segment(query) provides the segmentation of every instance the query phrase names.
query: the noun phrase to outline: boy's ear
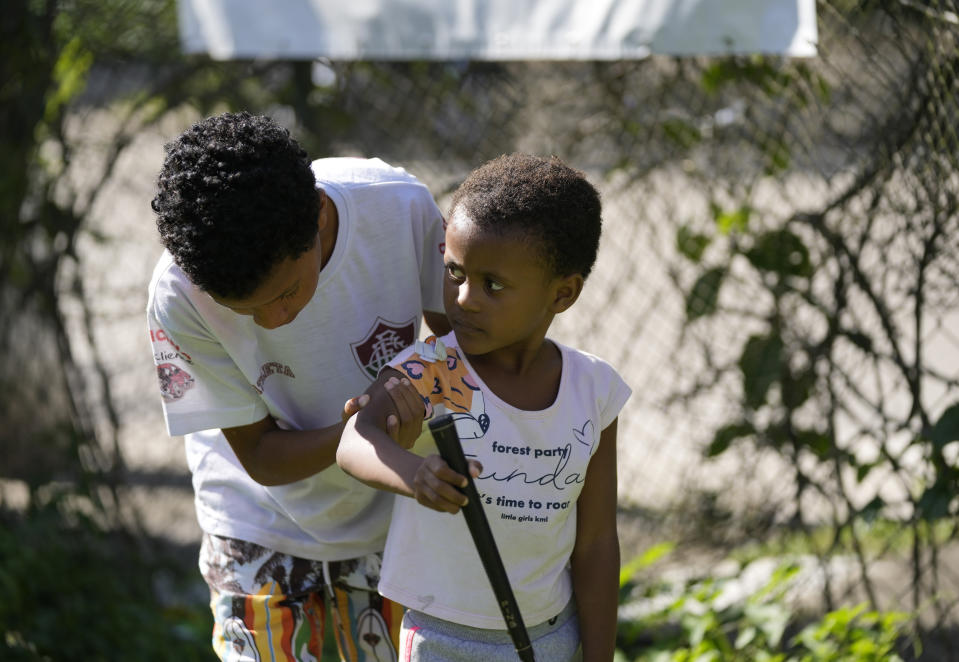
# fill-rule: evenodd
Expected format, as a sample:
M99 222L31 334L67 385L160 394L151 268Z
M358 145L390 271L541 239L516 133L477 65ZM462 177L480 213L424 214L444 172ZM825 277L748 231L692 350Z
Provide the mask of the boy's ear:
M317 189L317 193L319 200L319 209L317 221L318 229L321 232L325 230L329 223L329 200L325 193L322 189Z
M557 281L554 291L555 295L551 308L552 312L556 314L563 312L573 305L582 291L584 284L583 274L575 273L567 276L560 277Z

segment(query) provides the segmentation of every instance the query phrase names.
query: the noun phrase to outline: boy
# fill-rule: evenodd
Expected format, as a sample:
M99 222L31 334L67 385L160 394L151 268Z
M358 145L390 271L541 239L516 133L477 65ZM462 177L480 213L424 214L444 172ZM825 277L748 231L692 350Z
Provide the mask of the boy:
M345 400L364 391L387 360L418 336L421 316L435 333L449 330L441 306L443 219L427 189L408 174L377 159L309 159L289 133L266 117L230 113L202 120L169 144L152 205L165 251L152 276L147 313L169 434L184 435L203 538L199 565L211 592L215 623L213 647L222 659L319 660L327 599L332 598L341 659L378 660L393 656L400 610L374 592L391 505L389 496L358 484L333 465ZM419 433L421 422L400 420L391 433L402 440ZM348 401L345 414L353 413L361 403Z
M444 303L453 332L401 352L379 378L407 377L422 397L428 419L443 412L452 414L495 537L538 659L556 662L578 659L611 662L614 654L619 562L616 522L616 423L631 390L608 363L545 338L552 319L575 303L595 260L601 228L599 196L583 175L557 160L514 154L496 159L473 172L454 194L446 233ZM407 606L400 643L404 661L514 660L515 652L463 518L447 518L466 503L458 489L467 481L435 454L422 457L394 443L386 433L381 415L394 409L393 401L373 392L371 403L345 428L336 460L347 472L367 484L413 498L396 499L379 589L383 595Z

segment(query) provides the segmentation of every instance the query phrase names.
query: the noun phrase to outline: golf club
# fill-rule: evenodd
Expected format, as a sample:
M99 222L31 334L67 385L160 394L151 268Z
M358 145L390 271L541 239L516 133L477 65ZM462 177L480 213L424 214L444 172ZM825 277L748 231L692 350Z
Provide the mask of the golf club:
M501 558L467 464L452 416L447 414L429 421L429 427L441 456L451 468L467 478L467 486L461 489L468 498L468 504L462 510L475 545L499 606L519 658L524 662L535 662L533 650Z

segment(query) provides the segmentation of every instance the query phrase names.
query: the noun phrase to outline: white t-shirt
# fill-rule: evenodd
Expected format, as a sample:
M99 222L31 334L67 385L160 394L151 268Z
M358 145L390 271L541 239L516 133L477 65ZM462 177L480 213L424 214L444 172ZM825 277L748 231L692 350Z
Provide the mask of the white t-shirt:
M335 465L309 478L284 486L265 487L250 479L219 429L255 423L269 414L284 429L316 429L339 422L344 401L365 391L383 364L418 336L422 310L442 311L443 219L428 190L412 176L377 159L330 158L312 163L317 183L335 204L340 225L332 257L321 271L315 295L292 323L270 331L218 304L191 283L166 252L159 261L150 286L147 313L168 433L186 436L186 454L193 478L199 524L207 533L247 540L284 553L317 560L345 560L382 549L392 502L391 495L369 488L347 476Z
M452 414L467 458L474 457L483 464L483 473L474 481L525 623L531 626L553 618L573 596L569 562L576 536L576 503L585 479L588 463L598 447L601 432L615 420L632 391L611 366L595 356L556 343L562 353L562 371L558 396L548 408L536 411L520 410L502 401L480 380L457 345L452 333L440 339L446 348L437 353L422 343L398 355L390 364L408 376L427 403L428 418L445 413ZM441 619L477 628L505 629L503 618L462 514L453 516L423 507L412 498L396 498L384 556L379 592L388 598ZM437 452L431 439L414 447L416 453Z

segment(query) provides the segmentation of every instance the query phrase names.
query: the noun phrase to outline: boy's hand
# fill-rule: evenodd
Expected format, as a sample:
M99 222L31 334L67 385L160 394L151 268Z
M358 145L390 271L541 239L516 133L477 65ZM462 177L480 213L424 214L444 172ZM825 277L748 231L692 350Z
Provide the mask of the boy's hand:
M384 389L389 396L396 413L389 414L386 419L386 430L390 437L405 449L411 448L421 433L425 410L422 398L407 379L390 376L383 385ZM371 399L368 392L345 401L341 418L344 422L368 405Z
M414 497L418 503L434 510L456 514L467 502L467 497L458 489L467 486L467 478L454 471L437 453L427 456L420 464L413 479ZM469 460L469 468L472 478L478 477L482 470L482 466L477 460Z
M400 378L392 376L384 383L384 388L389 395L396 410L396 414L387 415L387 432L403 449L410 449L422 432L425 409L423 399L415 389L406 377Z

